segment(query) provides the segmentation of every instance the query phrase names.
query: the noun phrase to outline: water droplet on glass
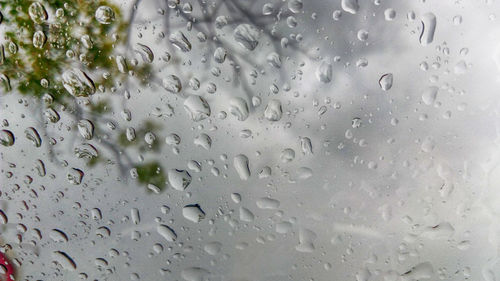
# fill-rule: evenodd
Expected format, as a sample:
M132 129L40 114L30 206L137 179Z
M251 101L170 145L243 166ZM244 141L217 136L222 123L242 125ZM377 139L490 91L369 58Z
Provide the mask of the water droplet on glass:
M434 86L430 86L422 92L422 101L427 105L433 105L437 97L438 91L439 90L438 87Z
M210 242L206 244L205 243L204 250L205 252L210 255L216 255L220 252L222 248L222 244L219 242L213 241L215 242Z
M236 116L239 121L244 121L248 118L249 114L249 111L247 103L247 101L240 97L231 98L229 102L229 111L232 115Z
M76 168L72 168L68 173L67 176L68 182L74 185L79 185L81 182L83 178L84 174L81 170Z
M429 44L433 41L436 27L436 16L432 13L427 13L422 16L421 21L422 26L421 27L421 33L419 39L421 45L425 46Z
M245 48L250 51L254 50L257 46L259 42L258 41L260 34L259 30L254 27L254 26L247 24L239 24L235 29L233 35L235 40Z
M48 19L48 15L46 10L44 6L39 2L33 2L29 7L28 12L31 19L31 20L37 24L40 24L44 22Z
M174 75L168 75L167 77L162 79L162 86L169 92L174 93L178 93L181 91L182 87L181 81L180 78Z
M152 51L148 46L138 43L137 43L135 51L139 54L144 62L148 63L152 63L154 59L154 55Z
M305 155L309 155L313 154L313 150L312 146L311 139L307 137L300 137L300 141L302 152Z
M278 100L274 99L269 101L266 107L264 114L265 118L270 121L278 121L281 119L282 115L282 109L281 102Z
M177 235L174 231L173 229L166 225L162 224L161 224L157 226L157 230L158 234L159 234L169 242L173 242L177 239Z
M94 126L92 122L91 121L86 119L83 119L79 121L77 125L78 129L79 132L82 137L87 140L91 140L93 137L94 130Z
M32 142L35 147L40 147L42 142L41 138L38 132L35 128L31 127L30 127L25 130L25 134L26 138Z
M384 16L386 21L391 21L395 19L396 15L396 11L394 9L390 8L384 11Z
M79 158L87 159L88 160L98 157L98 152L96 148L92 145L87 143L81 143L83 144L76 145L74 148L74 152L76 157Z
M262 14L265 15L271 15L274 11L274 5L271 3L265 3L262 8Z
M278 201L278 200L266 197L265 197L258 199L256 202L257 207L258 207L261 209L278 209L280 205L280 201Z
M168 181L169 185L176 190L182 191L186 189L189 185L191 182L192 178L190 174L187 171L183 170L174 169L170 169L167 173Z
M291 12L296 13L300 13L303 8L303 4L302 0L289 0L288 3L288 7Z
M235 169L239 176L241 180L248 180L251 174L249 167L249 161L247 156L242 154L238 154L240 155L235 156L233 162Z
M195 121L200 121L205 119L209 117L211 113L211 111L210 107L208 103L205 99L200 96L194 95L190 95L184 102L184 108L189 115L192 120Z
M169 36L169 40L171 44L175 46L175 47L183 52L188 52L191 50L192 46L191 44L185 36L181 31L176 31Z
M11 131L7 130L1 130L0 133L0 143L4 146L11 146L15 143L15 139L14 135Z
M319 82L326 83L327 83L331 82L332 78L332 66L330 62L326 61L322 61L316 71L316 76Z
M198 204L195 204L191 205L187 205L183 207L182 211L182 215L188 220L197 223L201 221L201 220L205 218L205 214Z
M358 12L359 8L358 0L342 0L341 2L341 6L343 10L347 12L352 14L356 14Z
M278 53L274 52L271 52L266 58L267 62L272 66L276 68L281 68L282 63L280 57Z
M226 49L222 48L223 47L219 47L215 50L214 55L214 60L218 63L224 63L225 59L226 59L227 53Z
M77 268L77 266L73 259L67 254L65 252L59 251L54 251L52 254L52 259L53 257L54 261L61 265L62 268L69 271L75 271Z
M120 73L127 73L128 69L127 64L124 57L120 55L116 56L116 64L118 69Z
M393 75L392 73L389 73L382 75L380 79L379 80L379 84L381 88L383 91L387 91L391 89L393 84Z
M33 41L32 39L33 45L34 47L40 49L44 46L45 43L47 38L43 31L36 31L33 36Z
M115 13L111 7L105 6L100 6L95 12L95 18L99 23L107 25L113 23L115 20Z
M201 281L205 280L205 276L209 274L209 273L210 272L203 268L197 267L192 267L181 270L181 274L182 278L187 281Z
M193 142L196 146L200 146L205 149L208 150L210 150L212 143L212 141L210 137L206 134L202 133L196 137L195 138Z
M94 94L96 90L94 83L87 75L87 74L79 69L74 68L66 71L62 75L63 85L66 90L73 96L78 97L85 97Z

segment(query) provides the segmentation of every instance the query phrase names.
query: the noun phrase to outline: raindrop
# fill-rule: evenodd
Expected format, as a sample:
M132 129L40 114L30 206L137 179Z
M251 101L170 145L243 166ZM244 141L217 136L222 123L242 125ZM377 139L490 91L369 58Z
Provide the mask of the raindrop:
M174 231L173 229L166 225L162 224L161 224L157 226L157 230L158 234L159 234L169 242L173 242L177 239L177 235Z
M33 22L37 23L35 24L40 24L44 22L48 19L48 15L46 10L44 6L39 2L33 2L29 7L28 11L29 15Z
M382 75L380 79L379 80L379 84L381 88L383 91L387 91L391 89L393 84L393 75L392 73L389 73Z
M256 201L256 205L261 209L278 209L280 205L280 201L278 201L278 200L266 197L262 198L261 198Z
M162 79L162 86L169 92L174 93L178 93L181 91L182 87L181 81L178 76L172 75L168 75L167 77Z
M245 48L250 51L254 50L257 46L259 42L258 41L260 35L259 30L254 27L254 26L247 24L239 24L235 29L233 35L235 40Z
M173 33L172 33L169 38L170 43L183 52L188 52L192 49L192 45L181 31L177 31Z
M422 101L427 105L432 105L435 101L437 97L438 91L438 87L434 86L430 86L422 92Z
M307 137L300 137L300 140L302 152L305 155L309 155L313 154L312 143L311 144L311 139Z
M208 103L205 99L200 96L194 95L190 95L184 102L184 108L189 115L192 120L195 121L200 121L205 119L209 117L211 113L211 111L210 107Z
M15 143L15 139L14 135L11 131L7 130L1 130L0 133L0 143L4 146L11 146Z
M210 255L216 255L221 251L222 245L220 242L216 242L210 242L206 244L205 243L204 250L205 252Z
M242 154L238 154L240 155L235 156L233 162L235 169L239 176L241 180L248 180L251 174L249 167L249 161L247 156Z
M187 171L183 170L174 169L170 169L167 173L168 181L169 185L176 190L182 191L186 189L189 185L191 182L192 178L190 174Z
M421 33L419 39L421 45L424 46L428 45L428 44L432 43L433 40L436 27L436 16L432 13L427 13L422 16L421 21L422 26L421 29Z
M343 10L347 12L352 14L356 14L358 12L359 8L358 0L342 0L341 2L341 6Z
M75 271L77 268L77 266L73 259L67 254L65 252L59 251L54 251L52 254L52 259L53 257L54 261L61 265L63 269L70 271Z
M76 146L75 145L74 152L76 157L79 158L87 159L88 160L98 157L98 152L96 148L92 145L87 143L83 143Z
M332 66L330 62L326 61L322 61L316 71L316 76L319 82L326 83L328 83L332 81Z
M87 140L91 140L93 137L94 131L94 127L93 123L89 120L85 119L83 119L79 121L77 125L78 129L79 132L82 137Z
M43 31L36 31L33 36L33 46L36 48L41 49L44 45L47 39L47 38Z
M195 138L193 143L197 146L201 146L203 148L207 150L210 150L212 143L212 141L210 137L206 134L202 133L196 137Z
M266 107L264 114L265 118L270 121L278 121L281 119L282 115L282 109L281 102L278 100L274 99L269 101Z
M205 214L198 204L195 204L191 205L187 205L183 207L182 212L183 216L188 220L197 223L201 221L201 220L205 218Z
M144 62L148 63L152 63L154 59L154 55L152 51L148 46L138 43L137 42L137 46L135 50L141 57Z
M62 74L63 85L66 90L73 96L78 97L85 97L94 94L96 90L94 83L87 75L86 73L78 69L74 68L73 69L67 70Z
M107 25L112 23L115 19L115 13L112 8L111 8L107 6L99 6L95 13L95 18L99 23Z
M243 98L239 97L231 98L229 102L229 111L232 115L236 116L239 121L244 121L248 118L249 114L249 111L247 103Z
M280 157L282 162L284 162L284 163L293 161L295 157L295 152L294 150L290 148L285 148L281 153Z
M79 185L81 182L84 175L83 171L82 171L79 169L73 168L69 171L67 175L68 182L74 185Z
M289 0L288 3L288 7L291 12L296 13L300 13L303 8L303 4L302 0Z
M25 130L25 134L26 138L32 142L35 146L36 147L40 147L42 142L41 138L38 132L35 128L31 127L30 127Z
M214 55L214 60L218 63L224 63L225 59L226 59L227 53L226 49L222 48L223 47L219 47L215 50Z

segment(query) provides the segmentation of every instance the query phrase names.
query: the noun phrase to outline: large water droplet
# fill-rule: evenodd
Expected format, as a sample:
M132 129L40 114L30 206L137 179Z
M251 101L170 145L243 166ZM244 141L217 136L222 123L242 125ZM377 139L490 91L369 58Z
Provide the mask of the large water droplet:
M94 126L92 122L91 121L86 119L83 119L79 121L77 125L79 133L84 139L91 140L93 137L94 130Z
M190 95L184 102L184 108L189 115L192 120L195 121L200 121L205 119L209 117L211 113L211 111L210 107L208 103L205 99L200 96L194 95Z
M186 219L196 223L200 222L204 217L205 219L205 214L198 204L195 204L191 205L187 205L183 207L182 212L183 215Z
M352 14L356 14L358 12L359 8L358 0L342 0L341 2L341 6L343 10L347 12Z
M254 26L247 24L239 24L235 29L233 35L235 40L245 48L250 51L254 50L257 46L259 42L258 41L260 35L259 30L254 27Z
M79 185L81 182L84 175L83 171L80 171L82 170L75 168L70 169L70 170L67 175L68 182L74 185Z
M142 58L144 62L151 63L152 63L154 59L154 55L152 51L148 46L138 43L137 44L137 48L134 50L138 53L139 53Z
M251 174L249 167L249 161L247 156L242 154L240 154L236 156L235 155L233 163L235 168L241 180L248 180Z
M87 74L79 69L73 68L75 69L66 70L62 75L63 85L66 90L73 96L78 97L85 97L94 94L96 90L94 83L87 75Z
M95 18L99 23L107 25L112 23L115 19L115 13L111 7L105 6L99 6L95 13Z
M77 266L73 259L67 254L65 252L59 251L54 251L52 254L52 259L53 257L54 261L61 265L63 269L70 271L75 271L77 268Z
M0 133L0 144L2 144L4 146L11 146L15 143L15 139L14 135L11 131L7 130L1 130Z
M243 121L247 119L249 115L249 111L247 103L243 98L239 97L231 98L229 102L229 111L232 115L236 116L239 121Z
M438 91L439 90L438 87L434 86L430 86L422 92L422 101L427 105L432 105L435 101L437 97Z
M422 27L421 33L419 39L421 45L425 46L431 43L433 40L436 27L436 16L432 13L427 13L422 16L421 21Z
M323 83L327 83L331 82L332 78L332 66L330 62L326 61L322 61L316 71L316 76L318 80L319 81Z
M380 79L379 80L379 84L381 88L383 91L387 91L391 89L393 84L393 75L392 73L389 73L382 75Z
M182 88L182 84L180 78L174 75L168 75L167 77L162 79L162 86L169 92L174 93L178 93L180 92Z
M172 33L169 38L170 43L180 50L184 52L188 52L192 49L192 45L181 31L177 31L173 33Z
M28 11L29 15L33 22L40 24L46 21L48 17L47 11L46 10L44 6L39 2L33 2L29 7Z
M157 226L157 232L164 238L169 242L173 242L177 239L177 235L173 229L166 225L162 224Z
M274 99L269 101L266 107L264 114L265 118L270 121L278 121L281 119L282 115L282 109L281 102L278 100Z
M25 130L25 134L26 138L32 142L35 146L36 147L40 147L42 142L41 138L38 132L35 128L31 127L30 127Z
M34 33L32 42L34 47L40 49L44 46L45 43L47 38L43 31L41 31L39 30Z
M177 190L182 191L186 189L189 185L191 182L191 176L187 171L183 170L174 169L170 169L167 173L168 181L169 185L173 188Z

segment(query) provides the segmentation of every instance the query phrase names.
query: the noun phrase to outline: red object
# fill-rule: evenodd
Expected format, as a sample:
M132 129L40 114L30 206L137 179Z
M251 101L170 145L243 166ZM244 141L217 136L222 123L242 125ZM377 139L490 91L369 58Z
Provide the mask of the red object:
M6 271L6 274L0 274L0 280L11 281L16 281L12 278L14 278L14 269L13 265L9 262L5 256L5 255L0 252L0 265L2 265Z

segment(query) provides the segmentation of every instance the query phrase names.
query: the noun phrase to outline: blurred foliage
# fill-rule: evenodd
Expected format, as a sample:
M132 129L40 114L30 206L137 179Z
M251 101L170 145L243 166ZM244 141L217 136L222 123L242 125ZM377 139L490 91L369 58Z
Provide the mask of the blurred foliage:
M121 8L108 0L77 0L73 1L59 0L30 1L22 0L0 0L0 33L2 37L0 44L0 95L12 91L44 101L45 105L53 108L57 105L69 106L80 98L72 96L63 86L62 75L68 69L77 68L84 72L93 82L98 91L102 92L118 85L128 85L127 80L132 77L141 84L147 83L152 75L151 63L128 63L126 71L120 71L116 62L116 55L125 55L129 51L130 21L134 19L126 18ZM146 184L151 183L161 188L166 183L158 163L150 164L133 165L139 172L139 182ZM88 98L84 110L89 111L96 120L92 120L98 133L104 132L99 125L99 116L112 112L109 99L102 95L97 99ZM96 10L102 6L109 7L114 13L114 20L108 24L103 24L96 19ZM119 133L117 141L117 151L134 144L142 151L149 149L158 150L158 144L149 148L141 142L129 142L123 139L123 135ZM145 133L156 128L152 122L147 122L138 132L138 136L143 137ZM106 160L102 157L97 157L88 162L89 167ZM38 18L33 16L33 7L38 7ZM42 40L35 44L35 36ZM125 54L120 54L118 50L122 50Z
M152 184L161 190L165 189L166 181L166 177L162 169L160 164L156 162L149 163L143 164L136 166L138 178L138 181L143 184Z

